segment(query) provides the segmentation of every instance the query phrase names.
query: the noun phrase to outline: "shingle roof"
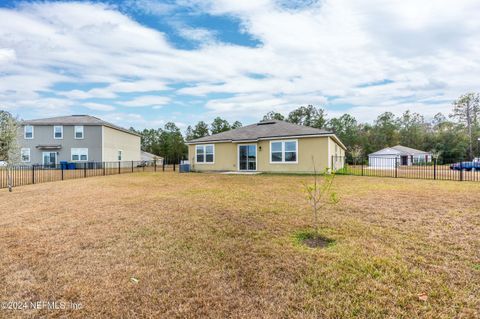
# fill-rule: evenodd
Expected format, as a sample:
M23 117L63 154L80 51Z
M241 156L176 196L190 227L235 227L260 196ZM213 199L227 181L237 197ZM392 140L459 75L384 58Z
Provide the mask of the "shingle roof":
M154 154L148 153L150 152L141 151L141 159L144 161L152 161L156 159L163 159L163 157Z
M69 116L65 116L48 118L29 120L22 121L23 125L72 125L97 126L104 126L108 127L128 133L135 135L140 136L140 135L127 129L121 127L108 122L102 120L96 117L87 115L73 115Z
M331 132L323 129L319 129L306 126L299 125L277 120L269 120L242 127L224 132L196 139L192 140L187 143L191 144L209 142L237 142L286 137L293 137L327 135L335 135Z
M397 145L393 147L392 148L402 153L411 154L424 154L426 155L431 153L427 152L411 148L400 145Z
M370 154L369 155L398 155L427 155L431 153L427 152L407 147L400 145L395 145L397 146L389 147L385 148Z

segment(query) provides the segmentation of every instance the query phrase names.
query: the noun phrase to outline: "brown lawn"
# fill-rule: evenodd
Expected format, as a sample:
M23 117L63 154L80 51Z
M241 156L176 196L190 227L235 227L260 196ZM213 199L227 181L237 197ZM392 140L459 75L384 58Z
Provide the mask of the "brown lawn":
M7 301L23 302L52 301L81 304L81 309L35 310L28 304L24 310L0 310L0 318L25 317L122 318L194 318L198 317L225 318L473 318L480 316L480 183L430 181L347 176L337 176L335 183L341 202L325 213L323 234L335 240L335 244L323 249L310 249L296 244L292 238L295 233L309 227L311 214L300 184L311 177L271 175L248 176L160 173L140 173L74 180L19 187L11 193L0 190L0 300L4 308ZM420 300L418 294L426 294L426 300Z

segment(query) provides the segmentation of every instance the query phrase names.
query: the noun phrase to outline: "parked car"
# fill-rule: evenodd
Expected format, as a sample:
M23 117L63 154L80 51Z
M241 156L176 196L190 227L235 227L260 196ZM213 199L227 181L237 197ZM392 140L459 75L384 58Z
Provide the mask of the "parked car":
M472 161L466 161L452 164L451 166L450 164L450 169L455 170L461 170L470 171L475 170L473 171L480 170L480 158L476 158Z

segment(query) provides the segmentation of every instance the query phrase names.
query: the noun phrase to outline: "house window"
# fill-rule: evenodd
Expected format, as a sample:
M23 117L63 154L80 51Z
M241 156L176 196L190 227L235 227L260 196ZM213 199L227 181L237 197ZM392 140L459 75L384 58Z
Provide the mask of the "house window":
M54 126L54 139L63 139L63 126Z
M272 163L298 163L297 155L298 151L298 143L295 139L291 141L280 141L270 142L270 148L271 152L270 161Z
M83 139L84 137L84 126L75 126L74 129L74 135L75 139Z
M22 148L21 151L21 161L24 162L29 162L31 161L30 148Z
M123 152L122 150L118 150L117 155L117 157L118 161L122 161L123 157Z
M71 151L71 160L74 161L88 161L88 148L72 148Z
M196 148L196 162L199 163L214 163L214 145L197 145Z
M26 125L24 128L24 138L27 139L33 139L34 137L34 127L30 125Z

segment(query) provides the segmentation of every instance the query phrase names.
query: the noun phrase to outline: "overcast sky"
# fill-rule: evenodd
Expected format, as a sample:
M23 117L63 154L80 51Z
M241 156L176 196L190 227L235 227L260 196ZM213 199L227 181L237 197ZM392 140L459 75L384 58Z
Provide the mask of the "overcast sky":
M286 113L300 105L311 104L325 107L330 118L349 112L361 121L372 121L380 112L389 111L399 114L408 108L430 117L438 112L448 113L455 98L468 91L480 91L480 0L454 0L361 0L288 1L260 0L174 0L170 1L138 0L77 2L69 1L3 1L0 5L0 107L27 119L73 114L91 114L127 127L158 127L171 120L183 128L200 120L210 121L217 115L246 124L256 121L266 112L273 110Z

